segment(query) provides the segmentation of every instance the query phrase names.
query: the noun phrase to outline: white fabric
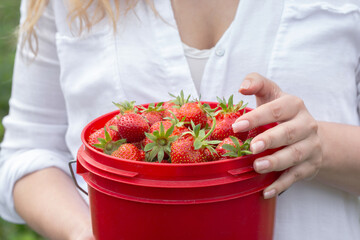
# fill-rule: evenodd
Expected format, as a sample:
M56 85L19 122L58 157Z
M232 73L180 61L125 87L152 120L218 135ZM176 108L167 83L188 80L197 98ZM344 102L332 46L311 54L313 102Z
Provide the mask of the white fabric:
M202 79L205 67L210 55L213 48L209 49L199 49L191 47L184 43L182 43L183 45L184 50L184 54L188 63L191 76L196 88L198 93L200 92L201 81Z
M181 90L198 98L175 22L170 1L156 1L155 6L162 18L156 17L148 6L140 0L135 12L130 11L126 17L121 18L118 30L115 35L105 19L90 32L79 37L70 30L67 24L67 11L62 1L51 1L39 23L38 33L40 48L37 58L29 65L17 54L15 66L13 91L10 103L10 113L3 121L6 131L2 146L0 168L0 216L12 222L24 222L15 211L12 196L13 184L23 175L48 166L57 166L65 171L68 160L74 159L81 144L80 133L85 124L100 115L115 109L111 101L136 100L138 104L169 99L168 92L178 94ZM210 55L205 68L199 92L203 100L216 101L216 96L227 97L233 94L236 101L242 99L255 108L255 98L238 95L237 91L243 78L250 72L257 72L275 81L285 92L301 97L315 119L355 125L359 126L360 90L360 81L357 77L360 52L360 3L356 0L256 0L241 0L232 28L224 34ZM278 198L274 240L317 240L360 239L359 208L357 197L326 185L311 181L297 183Z

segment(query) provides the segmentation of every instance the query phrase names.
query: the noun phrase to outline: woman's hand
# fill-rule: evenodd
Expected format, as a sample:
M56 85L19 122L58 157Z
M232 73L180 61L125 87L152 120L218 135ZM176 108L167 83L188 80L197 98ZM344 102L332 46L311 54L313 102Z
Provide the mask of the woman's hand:
M284 148L271 155L259 158L254 161L254 169L259 173L267 173L273 171L279 171L286 170L276 181L264 190L264 198L268 199L273 197L284 191L297 181L304 179L310 179L317 174L322 164L322 148L318 131L318 126L317 122L309 113L304 103L300 98L286 94L273 82L256 73L247 75L240 88L239 92L245 95L255 95L258 107L252 111L247 113L239 118L233 126L235 132L247 131L255 127L275 122L279 123L276 127L272 128L257 136L251 141L251 151L255 154L262 152L267 149L272 149L284 146Z

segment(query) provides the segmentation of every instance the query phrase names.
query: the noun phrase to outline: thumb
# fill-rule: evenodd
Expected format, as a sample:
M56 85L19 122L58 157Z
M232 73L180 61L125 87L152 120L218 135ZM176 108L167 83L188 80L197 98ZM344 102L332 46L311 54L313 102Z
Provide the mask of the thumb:
M277 84L270 80L257 73L249 73L245 78L240 87L239 92L244 95L255 95L256 97L257 106L259 106L263 104L274 100L280 97L283 93L279 86Z

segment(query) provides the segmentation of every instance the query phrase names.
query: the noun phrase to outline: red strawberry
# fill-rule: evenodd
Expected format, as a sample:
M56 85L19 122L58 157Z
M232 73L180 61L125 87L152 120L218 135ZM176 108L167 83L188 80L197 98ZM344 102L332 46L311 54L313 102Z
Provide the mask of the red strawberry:
M134 142L138 142L142 141L145 137L145 132L148 132L149 128L150 128L148 123L141 115L134 113L129 113L124 115L120 116L117 122L117 126L118 132L121 138L125 139L130 143Z
M211 136L212 139L217 140L222 140L230 136L235 136L243 141L247 139L248 132L244 132L234 133L232 126L235 122L238 117L236 114L230 114L232 113L224 115L221 119L220 118L217 122L214 130Z
M166 132L172 125L174 125L174 129L171 135L169 136L179 136L183 133L189 130L181 124L171 121L160 121L158 122L157 122L151 126L149 132L152 133L155 131L159 131L160 129L160 124L164 124L163 125Z
M222 159L227 157L224 157L222 156L230 151L225 149L223 147L224 144L232 145L230 146L236 147L235 143L234 143L230 137L225 138L215 149L217 153L217 159ZM235 137L241 146L242 144L243 146L243 142L237 138Z
M205 129L201 129L201 125L199 124L195 126L192 122L192 130L186 135L187 137L180 138L173 142L171 146L171 163L193 163L204 162L213 160L213 154L217 152L213 149L212 145L220 143L217 141L210 141L206 140L211 133L213 128L205 135ZM215 121L213 125L214 128Z
M261 128L258 127L254 128L250 130L249 130L247 138L249 138L247 139L253 138L259 134L260 134L260 129Z
M103 152L106 147L107 144L120 140L120 136L119 136L118 132L115 131L109 128L106 128L106 127L97 130L89 136L88 140L88 144L94 147L98 150ZM106 132L107 134L109 136L106 136Z
M149 125L152 126L155 122L162 121L163 117L163 114L160 112L150 111L152 112L143 112L141 115L148 120Z
M140 156L140 161L145 161L145 158L146 154L144 150L139 150Z
M194 139L191 137L187 138L185 138L179 139L172 143L171 148L171 159L172 163L194 163L205 162L208 160L208 156L203 148L195 150L194 145Z
M224 139L224 141L217 146L216 150L221 159L225 159L232 158L243 157L241 156L252 154L252 153L253 152L249 151L250 147L250 141L252 140L247 140L243 143L242 141L237 138L233 136L229 136L231 137Z
M116 150L110 155L118 158L131 160L138 161L144 161L144 159L145 155L137 147L132 144L128 143L124 143L126 144L123 144Z
M137 108L135 108L135 101L127 102L129 101L123 101L125 102L117 103L113 102L113 104L119 108L121 116L122 115L129 113L137 112Z
M174 103L175 102L170 101L163 103L163 107L165 110L163 113L163 118L171 118L173 117L172 112L175 116L179 116L179 110L180 112L179 108L181 108Z
M215 113L217 122L213 133L212 134L211 139L222 140L230 136L235 136L243 141L245 141L247 137L248 133L246 132L234 133L232 126L239 117L243 114L243 109L247 106L242 104L244 103L241 100L237 105L233 105L233 94L229 98L228 102L224 99L218 98L220 110Z
M156 105L153 103L149 104L148 108L145 108L141 106L138 107L142 109L141 111L141 115L147 119L149 123L150 126L154 124L156 122L163 120L163 114L164 110L162 107L163 103L161 102Z
M184 93L182 90L178 96L171 94L169 95L175 98L175 99L164 103L162 107L166 110L163 117L166 118L166 117L173 118L173 114L179 119L181 120L182 119L180 116L180 107L189 102L191 95L188 95L186 99Z
M196 125L200 124L201 128L205 128L208 119L207 118L207 114L203 106L200 102L190 102L192 103L187 103L183 105L180 109L180 115L177 119L184 119L184 122L186 122L186 125L189 126L191 121Z
M167 129L166 130L162 122L167 123L169 122L167 121L163 121L159 122L160 123L159 130L154 130L154 131L150 133L146 133L146 137L144 141L143 140L143 144L145 144L144 150L149 153L147 157L148 162L149 161L155 161L162 162L162 160L168 158L168 157L170 153L171 145L178 137L179 136L172 136L172 135L175 125L171 124L171 126Z
M165 130L165 131L171 127L173 125L171 121L159 121L155 123L150 127L149 132L149 133L153 133L155 131L159 131L161 123L162 125L163 123L163 126Z
M122 114L117 114L119 115L116 115L107 122L106 121L105 127L107 127L107 128L111 126L117 126L117 122L119 118L121 115Z

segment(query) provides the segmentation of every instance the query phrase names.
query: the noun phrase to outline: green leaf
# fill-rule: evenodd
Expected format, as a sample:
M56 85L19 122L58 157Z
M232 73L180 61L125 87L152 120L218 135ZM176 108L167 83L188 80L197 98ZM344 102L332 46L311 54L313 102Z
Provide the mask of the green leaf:
M194 132L195 136L199 136L199 135L201 128L201 124L199 124L195 126Z
M216 145L222 142L223 141L215 140L211 140L206 142L207 144Z
M159 150L160 149L155 146L150 153L149 157L151 161L152 160L157 156L157 155L159 151Z
M233 108L233 96L232 94L229 98L228 103L228 108Z
M175 126L173 123L172 126L167 130L165 134L165 138L168 138L173 132Z
M240 149L241 147L239 141L236 137L232 136L229 136L232 141L235 145L236 147L236 149Z
M155 142L157 140L156 136L155 136L152 134L145 132L145 136L149 139Z
M108 142L112 140L111 136L110 135L106 129L106 127L104 127L104 131L105 137L106 142Z
M225 144L221 146L223 147L222 148L229 151L233 152L237 152L237 149L233 146L229 144Z
M164 150L165 150L166 153L170 155L171 151L171 147L170 146L166 146Z
M168 138L168 143L171 143L175 141L180 137L178 136L172 136Z
M158 157L158 161L160 162L163 160L164 156L164 152L161 148L161 151L160 149L157 155Z
M153 133L153 134L157 139L161 137L159 131L155 130Z
M164 127L162 122L160 122L160 125L159 130L160 136L164 136L165 132Z
M248 104L247 102L246 104L242 105L241 106L239 110L240 110L244 109L245 109ZM241 105L243 103L241 100ZM244 114L245 114L245 110L244 110Z
M244 155L249 155L254 154L252 152L247 150L244 150L240 152Z
M206 134L204 129L201 129L199 132L197 137L201 139L203 139L204 138Z
M113 125L112 125L110 126L109 127L109 128L115 131L118 131L118 127Z
M202 143L200 139L196 139L194 142L194 149L197 150L201 148L202 147Z
M145 152L147 152L154 148L154 146L157 144L155 142L151 142L147 144L146 145L144 149Z
M100 144L105 145L106 144L106 140L102 138L98 138L98 142L99 140Z
M224 154L221 156L226 156L233 157L234 158L239 157L236 153L232 152L228 152Z

